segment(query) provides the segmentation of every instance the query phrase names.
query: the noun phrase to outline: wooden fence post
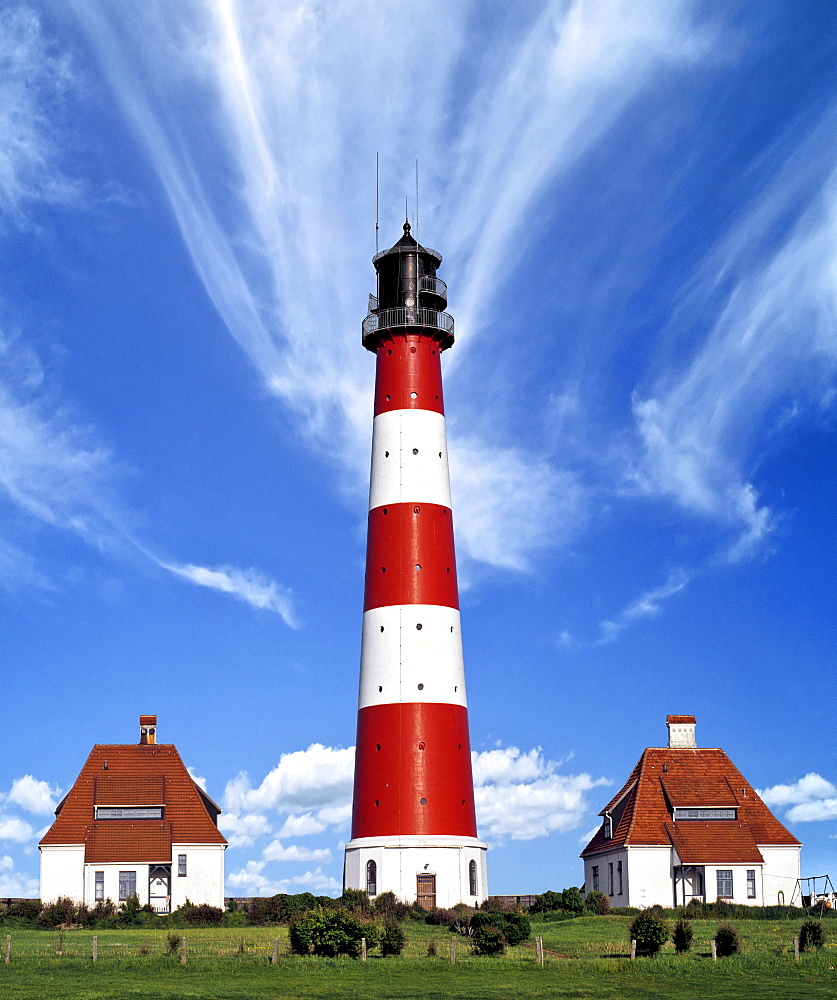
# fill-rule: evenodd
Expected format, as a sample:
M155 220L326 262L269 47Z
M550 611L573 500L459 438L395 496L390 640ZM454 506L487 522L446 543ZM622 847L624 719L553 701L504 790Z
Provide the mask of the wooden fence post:
M717 947L715 939L713 938L710 943L711 943L711 947L712 957L713 961L717 961Z
M5 960L5 964L9 964L11 955L11 935L7 933L6 937Z
M450 960L451 964L455 964L456 960L456 939L455 935L451 935L450 948Z
M636 951L637 943L636 939L631 939L631 960L635 960L636 956Z
M363 962L367 962L367 942L365 936L361 938L361 959Z
M187 960L187 944L186 937L187 936L183 935L181 941L181 951L180 960L181 964L186 964Z
M273 950L271 958L271 964L275 966L278 964L279 939L275 937L273 945Z
M536 953L537 963L542 966L544 965L544 960L543 941L541 936L537 936L535 940L536 948Z
M98 958L98 935L94 935L92 941L92 961L96 962Z
M795 935L794 940L794 952L795 960L799 961L800 954L799 947L799 937Z

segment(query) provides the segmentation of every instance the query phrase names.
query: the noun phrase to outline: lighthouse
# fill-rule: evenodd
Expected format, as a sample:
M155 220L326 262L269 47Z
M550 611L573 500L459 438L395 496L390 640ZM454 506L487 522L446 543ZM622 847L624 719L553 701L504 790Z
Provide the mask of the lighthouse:
M487 895L486 846L477 836L469 737L440 358L454 342L454 320L446 311L447 287L436 275L442 255L417 243L406 221L399 242L373 257L378 286L362 326L362 345L377 356L352 829L345 851L344 887L366 890L371 897L390 890L404 902L418 901L424 908L480 903Z

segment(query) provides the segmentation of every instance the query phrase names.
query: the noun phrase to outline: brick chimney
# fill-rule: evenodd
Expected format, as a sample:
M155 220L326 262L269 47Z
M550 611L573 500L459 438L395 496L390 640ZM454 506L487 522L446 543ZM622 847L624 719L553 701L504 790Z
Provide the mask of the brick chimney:
M142 715L139 717L140 733L140 745L154 745L156 742L157 715Z
M670 715L665 719L668 730L668 748L696 748L696 739L695 735L696 723L695 715Z

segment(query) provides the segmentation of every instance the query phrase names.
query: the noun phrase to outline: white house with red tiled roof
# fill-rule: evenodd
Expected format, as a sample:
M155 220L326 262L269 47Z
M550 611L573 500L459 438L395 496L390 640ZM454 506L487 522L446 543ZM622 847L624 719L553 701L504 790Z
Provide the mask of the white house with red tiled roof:
M224 851L228 843L216 826L220 809L189 774L174 745L156 744L156 715L140 716L140 744L127 745L95 745L75 783L56 809L56 819L39 844L41 899L46 903L64 895L93 907L98 900L124 901L135 893L142 904L150 903L158 913L168 913L188 900L220 907L224 906Z
M718 898L741 904L766 905L791 902L800 874L800 843L774 816L722 750L696 747L694 716L670 716L666 720L670 737L667 748L646 748L625 785L600 813L604 822L582 853L586 889L605 891L614 906L686 905L693 899L710 902Z

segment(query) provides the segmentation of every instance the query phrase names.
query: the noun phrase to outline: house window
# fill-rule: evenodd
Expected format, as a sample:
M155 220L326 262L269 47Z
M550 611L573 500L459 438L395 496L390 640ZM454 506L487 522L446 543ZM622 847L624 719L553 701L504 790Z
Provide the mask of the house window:
M95 901L103 901L105 897L104 894L104 871L96 871L94 879L94 897Z
M140 807L138 806L128 807L96 806L95 811L95 820L129 819L163 819L163 806Z
M614 863L608 863L608 869L609 887L608 894L613 897L614 894Z
M178 854L178 877L187 877L187 858L186 854Z
M119 900L124 901L136 894L136 871L119 871Z
M592 887L593 891L598 891L600 887L599 878L599 866L592 866Z
M675 808L674 813L674 821L693 820L735 820L737 815L737 808Z
M605 839L611 839L613 835L613 824L612 819L610 815L606 815L604 820L604 824L603 833Z
M375 860L368 860L366 867L366 891L369 896L373 896L377 894L377 866Z
M756 898L756 874L755 870L747 870L747 896L750 900Z
M732 870L724 870L718 869L716 873L717 881L717 894L718 898L733 898L733 875Z
M618 887L618 893L619 895L623 894L623 875L622 860L616 862L617 869Z
M474 896L478 895L477 870L476 862L472 859L469 863L469 881L470 895Z

